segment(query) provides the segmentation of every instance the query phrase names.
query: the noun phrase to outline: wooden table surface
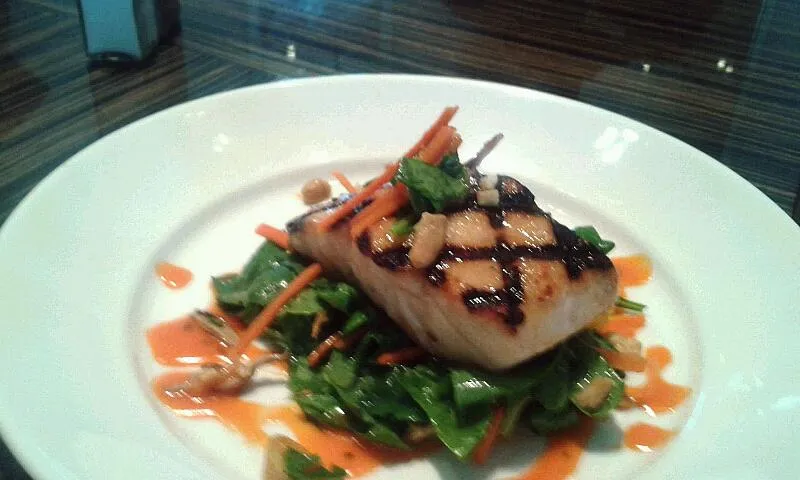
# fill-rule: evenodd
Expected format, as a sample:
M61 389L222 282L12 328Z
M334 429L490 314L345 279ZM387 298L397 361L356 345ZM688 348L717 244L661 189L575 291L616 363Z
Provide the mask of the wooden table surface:
M795 199L800 180L800 3L789 0L723 0L662 2L653 0L224 0L184 0L181 11L182 34L158 49L153 63L143 69L89 69L83 47L75 0L0 0L0 222L4 221L16 204L48 173L80 149L115 129L166 107L213 93L277 79L344 73L398 72L464 76L520 85L566 96L632 117L668 133L704 151L749 180L787 212L800 215ZM0 453L0 479L27 478L5 451Z

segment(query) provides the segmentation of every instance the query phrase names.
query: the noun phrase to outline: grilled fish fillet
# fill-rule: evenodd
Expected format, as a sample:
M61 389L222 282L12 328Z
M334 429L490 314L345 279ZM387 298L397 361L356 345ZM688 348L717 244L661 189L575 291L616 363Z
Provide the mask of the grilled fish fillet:
M437 356L478 365L490 370L507 369L542 353L584 328L614 305L617 289L617 274L609 259L540 209L535 203L533 194L516 179L501 176L496 180L497 206L482 206L475 197L461 209L435 218L430 235L421 233L419 227L409 242L393 238L390 230L393 220L387 219L375 225L354 242L349 235L349 220L343 220L326 233L319 232L315 224L340 202L334 201L288 223L291 248L354 282L420 345ZM427 256L414 254L414 236L431 238L439 250L426 254L432 261L426 267L416 267ZM472 182L476 189L490 178L475 173Z

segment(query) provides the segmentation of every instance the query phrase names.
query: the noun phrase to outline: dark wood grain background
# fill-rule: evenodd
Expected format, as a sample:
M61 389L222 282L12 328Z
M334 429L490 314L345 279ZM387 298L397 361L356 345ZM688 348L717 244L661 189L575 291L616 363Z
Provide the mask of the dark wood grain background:
M32 187L67 158L96 139L132 121L175 104L220 91L285 78L362 72L401 72L465 76L520 85L575 98L643 121L703 150L753 183L789 214L800 182L800 3L792 0L726 0L661 2L654 0L407 0L184 0L181 11L182 34L158 50L151 65L141 69L89 69L83 47L75 0L0 0L0 223ZM25 478L18 467L0 451L0 479ZM286 55L291 44L296 56Z

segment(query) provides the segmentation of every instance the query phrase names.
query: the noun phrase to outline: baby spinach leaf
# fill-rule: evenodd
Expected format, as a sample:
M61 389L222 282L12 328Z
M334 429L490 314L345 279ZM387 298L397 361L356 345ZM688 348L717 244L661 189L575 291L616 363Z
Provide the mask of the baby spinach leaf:
M609 240L602 239L597 230L592 226L579 226L574 229L574 231L578 237L584 240L594 246L604 254L608 254L615 246L615 243Z
M449 176L457 179L466 180L468 173L466 169L461 162L457 153L450 153L445 156L439 166L440 170Z
M296 356L303 356L307 355L315 348L317 341L311 337L311 333L313 321L313 316L282 313L271 327L265 332L264 336L269 343Z
M284 453L284 470L290 480L337 480L344 479L347 475L346 471L336 465L330 470L326 469L321 463L319 456L303 453L291 448Z
M454 370L450 372L450 379L452 383L455 403L459 409L464 410L477 404L492 404L499 398L508 394L507 390L498 385L496 381L489 381L486 374L461 370Z
M546 409L553 411L561 411L569 404L569 394L572 386L568 353L565 347L559 347L550 364L543 373L541 381L534 387L533 392L534 398Z
M486 434L490 420L489 410L482 418L473 419L470 423L460 423L455 411L451 385L442 372L435 372L426 366L418 366L411 369L407 369L398 375L398 380L419 406L426 412L440 440L461 460L467 459L476 446Z
M522 368L503 373L492 373L476 370L454 369L450 371L450 378L453 388L455 403L462 411L479 404L488 405L492 404L503 398L528 393L531 388L542 380L545 370L535 365L527 365Z
M529 422L533 431L541 435L546 435L550 433L565 429L576 424L579 421L578 412L575 408L568 404L563 410L549 410L540 406L532 409L529 416Z
M589 361L585 369L585 374L573 387L570 393L570 398L573 404L586 415L597 418L604 418L618 405L624 394L624 381L619 375L608 363L603 357L598 354ZM603 382L609 386L604 400L596 407L591 407L583 405L577 401L578 395L586 389L591 387L594 382Z
M335 390L325 379L323 375L312 370L304 357L291 362L289 373L289 387L293 394L294 399L306 415L319 422L339 428L347 428L348 424L346 413L340 402L335 395Z
M284 314L303 316L313 316L321 312L325 311L325 307L322 306L318 300L318 293L312 288L308 288L303 290L288 303L281 311Z
M356 381L356 376L357 362L352 358L348 357L339 351L332 352L329 360L322 370L323 378L336 389L350 389Z
M361 376L352 390L352 398L357 399L358 405L372 416L388 423L400 424L422 423L428 420L424 413L400 384L394 371L387 374L374 374Z
M316 393L304 391L294 395L293 398L301 409L306 415L319 422L337 428L348 428L349 424L346 413L336 397L332 395Z
M226 275L212 278L212 285L216 299L219 305L229 312L248 317L252 316L259 311L261 307L272 301L293 278L303 269L303 265L296 259L285 251L270 241L265 241L244 267L241 274ZM248 321L249 317L242 320Z
M345 335L352 333L371 322L372 321L372 317L362 310L358 310L353 313L347 320L344 325L341 332Z
M501 434L505 437L510 436L514 431L519 420L526 408L532 401L532 396L528 394L518 394L509 399L505 415L501 423Z
M354 302L358 297L358 291L352 286L343 282L334 282L326 281L313 286L319 300L329 306L337 310L345 313L349 313Z
M418 160L405 158L401 162L400 168L395 178L397 182L405 184L409 188L412 206L418 214L424 211L441 212L448 206L461 203L468 197L469 188L463 179L450 176L441 169Z

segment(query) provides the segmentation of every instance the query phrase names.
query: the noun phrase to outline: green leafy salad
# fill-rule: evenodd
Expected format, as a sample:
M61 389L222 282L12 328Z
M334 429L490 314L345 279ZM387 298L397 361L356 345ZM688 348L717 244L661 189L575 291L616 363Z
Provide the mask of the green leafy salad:
M597 349L614 349L604 338L590 331L578 334L549 352L511 370L500 373L488 372L469 366L450 363L431 357L412 365L386 366L376 363L379 355L412 346L412 341L356 288L343 282L319 278L287 305L263 339L275 348L290 353L289 384L294 399L308 417L319 424L350 431L362 439L401 450L413 449L418 442L435 437L459 459L467 461L487 433L494 412L501 407L504 412L500 434L508 437L518 426L543 434L567 428L577 423L581 415L603 418L621 401L624 387L622 374L611 367ZM304 267L304 261L267 240L254 254L240 274L214 278L213 285L216 300L223 309L249 323L262 308L271 302ZM344 350L334 349L326 360L312 368L307 357L332 336L356 339ZM586 392L599 381L604 384L601 397L587 398Z
M590 330L579 333L546 353L501 374L428 356L401 365L378 362L380 355L414 347L412 340L359 290L346 282L322 278L315 280L285 306L263 338L273 349L289 353L289 386L294 400L309 419L324 426L349 431L363 440L400 450L411 450L422 442L438 441L462 461L484 461L476 452L489 434L509 437L517 428L526 428L543 435L568 428L578 423L581 417L604 418L619 404L624 394L623 372L614 369L598 351L615 349L605 338ZM306 261L267 241L259 248L239 274L213 278L213 289L218 305L248 324L308 265ZM392 228L394 234L408 235L422 212L440 212L463 201L469 193L469 175L454 153L447 155L437 167L412 159L403 159L392 183L403 183L408 189L410 202ZM291 450L286 454L286 470L292 478L341 478L345 472L323 470L312 456ZM615 243L602 239L593 227L579 227L574 232L605 254L613 248ZM637 310L644 306L620 298L619 307ZM314 470L318 476L303 477L299 472Z

